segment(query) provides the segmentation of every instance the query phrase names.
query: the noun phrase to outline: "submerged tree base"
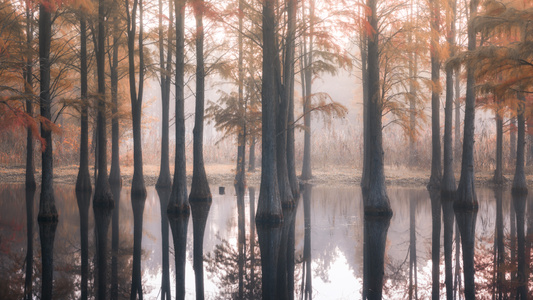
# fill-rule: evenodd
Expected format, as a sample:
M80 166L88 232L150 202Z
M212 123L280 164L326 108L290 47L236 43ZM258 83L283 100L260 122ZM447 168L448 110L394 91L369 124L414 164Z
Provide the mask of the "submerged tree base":
M272 227L281 226L283 223L283 214L268 214L264 213L266 214L257 214L255 218L257 228L258 227L263 226L268 227Z

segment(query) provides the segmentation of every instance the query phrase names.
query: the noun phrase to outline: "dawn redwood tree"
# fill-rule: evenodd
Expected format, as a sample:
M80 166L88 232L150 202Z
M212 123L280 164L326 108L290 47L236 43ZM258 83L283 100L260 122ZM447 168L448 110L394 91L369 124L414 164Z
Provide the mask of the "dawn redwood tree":
M309 27L307 35L307 41L304 35L302 46L303 50L301 61L301 78L303 102L304 125L305 129L304 136L304 149L301 178L303 180L308 180L312 178L311 155L311 106L312 84L312 78L313 72L312 68L313 60L313 41L315 16L314 11L315 5L314 0L309 0ZM304 9L302 6L302 14Z
M40 114L43 119L41 121L41 135L45 142L45 147L42 153L42 177L38 219L40 227L40 231L42 263L41 299L49 300L53 298L53 246L55 234L55 230L58 222L58 215L55 203L53 184L53 164L52 141L51 103L50 90L50 52L52 24L51 11L51 7L41 3L39 6L39 50L40 72Z
M25 26L26 32L26 61L23 69L24 89L24 93L26 97L26 113L31 119L33 116L33 103L34 99L33 84L33 47L32 47L34 31L34 26L33 11L30 6L30 2L26 1L25 11L26 17L26 22ZM27 189L36 189L36 182L34 172L35 168L34 161L34 151L33 134L31 128L27 128L26 161L26 178L25 183Z
M243 115L240 128L238 128L238 134L237 141L238 145L237 154L237 159L236 174L234 182L235 182L235 187L239 195L244 193L246 183L245 168L246 132L246 104L244 98L244 69L243 64L244 60L243 37L243 31L244 5L243 0L239 0L238 3L239 12L238 19L238 109Z
M184 32L185 6L186 0L175 0L175 42L176 55L175 78L175 124L176 128L175 137L176 142L175 153L175 165L172 189L167 210L170 226L172 231L175 255L176 289L176 299L185 299L185 262L187 229L190 212L190 207L187 195L186 160L185 151L185 123L184 104L185 100L184 95L184 58L185 54L184 45Z
M431 35L430 49L431 59L431 79L432 83L431 104L432 115L431 119L432 129L432 151L431 174L427 189L438 189L441 184L442 173L441 160L440 124L440 101L439 97L440 89L440 67L439 46L439 42L440 8L438 0L430 0L429 3Z
M118 83L119 79L118 64L119 60L118 56L119 50L119 42L121 33L119 27L119 18L118 14L119 8L118 0L113 0L113 14L112 45L112 60L110 70L110 77L112 108L112 153L111 166L109 179L110 185L114 187L122 185L120 166L119 143L119 132L118 99Z
M159 0L159 27L158 31L159 35L160 77L160 83L162 107L162 126L161 149L161 154L160 171L156 186L163 188L170 188L172 184L170 173L169 158L169 112L171 79L172 63L172 57L173 49L171 40L173 29L173 1L169 1L169 23L167 41L167 57L165 62L164 32L163 29L163 5L162 0Z
M474 70L475 66L471 63L467 63L466 67L467 73L467 87L465 101L464 134L463 143L463 149L460 180L458 186L454 208L467 208L477 210L478 204L475 189L474 162L474 138L475 116L475 85ZM476 48L476 33L471 22L477 15L478 0L471 0L469 4L470 6L469 23L467 32L468 38L468 51L474 51Z
M263 2L263 42L262 90L261 94L262 102L262 147L261 180L257 211L256 214L256 223L278 223L282 221L282 209L277 177L276 150L276 101L278 94L276 85L275 70L275 56L277 55L276 40L276 20L273 0L268 0Z
M281 68L279 55L276 53L275 61L276 65L275 70L281 72L277 70L283 70L283 76L276 74L276 81L283 77L282 82L275 82L279 88L276 100L277 104L276 111L276 156L278 184L281 202L284 207L293 206L295 199L293 195L289 177L287 162L287 135L290 93L290 89L294 80L293 74L294 58L294 43L296 15L295 1L287 1L287 34L285 40L285 45L283 63L283 69Z
M518 96L517 119L517 135L516 158L516 162L514 178L513 177L512 191L513 195L527 195L528 191L527 183L525 175L525 140L525 121L526 105L525 96L521 92Z
M204 55L204 37L203 16L205 8L204 0L194 0L193 5L196 22L196 35L195 39L196 45L196 96L195 119L195 123L193 131L193 172L191 190L189 197L189 201L203 201L212 202L212 197L206 175L203 154L203 139L204 117L205 95L205 78Z
M453 167L453 153L452 130L454 93L453 66L451 63L447 63L445 67L446 77L446 91L445 114L444 151L443 155L444 159L443 163L444 169L441 184L441 196L447 198L453 198L453 194L456 190L456 185ZM455 33L456 11L456 0L448 0L449 8L447 8L447 41L450 51L450 57L455 56Z
M366 175L368 180L362 182L362 188L364 203L365 214L374 215L392 215L389 199L386 191L384 169L384 157L382 139L382 122L383 100L380 95L379 40L378 18L377 11L377 0L367 0L368 11L366 12L368 23L366 26L371 26L367 31L367 57L368 99L367 98L368 107L366 111L367 115L364 122L365 132L368 136L364 141L369 143L367 150L364 155L364 159L368 164L367 174Z
M107 142L106 125L107 121L106 114L106 104L105 59L105 46L106 26L105 22L106 2L103 0L99 0L98 5L98 33L95 41L97 69L97 84L98 88L97 107L97 127L96 132L98 165L97 163L98 173L93 200L93 206L114 207L114 202L109 183L107 169Z
M80 138L80 159L79 170L76 183L76 190L79 192L87 192L92 190L89 171L88 126L88 110L89 100L87 96L88 88L87 79L88 75L87 56L87 32L86 11L80 10L79 16L80 18L80 90L81 111Z
M126 0L127 31L128 45L129 78L130 94L132 112L134 163L134 169L131 192L133 194L146 196L146 191L143 174L142 142L141 137L141 123L143 96L144 80L144 55L143 36L144 32L143 15L143 0L133 0L133 4L130 13L130 1ZM135 76L136 72L135 61L135 42L137 26L137 9L139 12L139 30L138 39L139 61L138 71L139 75L138 86L138 90Z

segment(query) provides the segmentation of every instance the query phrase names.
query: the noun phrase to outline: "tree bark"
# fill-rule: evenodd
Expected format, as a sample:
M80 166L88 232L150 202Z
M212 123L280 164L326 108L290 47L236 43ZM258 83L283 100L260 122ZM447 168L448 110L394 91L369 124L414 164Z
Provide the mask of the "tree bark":
M496 132L497 130L496 139L496 168L494 172L493 182L498 185L504 184L503 169L503 118L501 109L496 110Z
M92 190L89 171L88 150L88 99L87 94L88 90L87 83L88 72L87 61L87 46L86 44L87 40L86 17L83 11L80 14L80 67L81 109L81 118L80 147L80 162L78 175L76 183L76 190L80 192L88 192Z
M385 185L384 164L384 155L382 141L382 120L383 100L380 94L379 65L379 37L377 11L377 0L367 0L367 5L369 9L368 21L373 30L367 41L368 45L367 65L368 71L368 98L369 96L366 124L368 132L368 139L369 145L368 150L364 159L369 161L368 170L368 177L362 188L363 193L365 214L370 215L392 215L392 212L387 194Z
M276 28L274 6L274 1L263 1L263 46L262 99L262 157L261 180L260 190L256 218L256 223L280 223L282 220L282 212L280 196L277 179L276 144L276 103L277 91L274 66L275 62L275 56L277 53L275 32ZM268 291L263 290L264 293Z
M456 187L453 164L453 151L452 128L454 93L453 68L451 64L446 64L446 95L445 118L445 122L443 163L444 167L441 185L441 193L443 197L453 199ZM450 48L450 57L455 56L455 32L456 10L456 0L449 0L451 12L451 18L448 17L449 23L447 38L447 42Z
M516 158L516 164L515 171L512 188L512 193L517 195L520 194L527 195L528 191L524 167L525 169L525 113L526 107L525 98L522 93L518 96L519 104L517 111L517 128L518 126L517 135Z
M477 210L478 206L475 189L474 162L475 106L475 87L474 66L469 63L467 66L467 87L465 103L464 134L460 181L458 186L456 199L454 205L454 209L459 207ZM476 47L476 33L471 22L468 24L468 50L473 51ZM470 20L473 20L477 14L477 10L478 0L472 0L470 3Z
M205 79L204 56L204 33L203 20L204 0L195 0L196 38L196 96L195 119L195 123L193 131L193 172L191 190L189 197L189 202L198 201L212 202L212 198L205 170L203 154L203 140L204 118L205 94Z
M33 86L33 51L32 47L33 35L33 15L28 1L26 4L26 44L27 50L26 63L23 69L24 87L24 93L26 97L26 112L29 117L33 119L33 103L34 99ZM35 190L36 188L34 157L34 151L33 134L31 129L27 128L26 160L26 174L25 180L26 188Z
M439 97L440 89L440 59L438 51L439 51L439 34L438 34L440 22L440 8L438 2L435 0L431 0L429 3L430 9L431 45L430 44L431 60L431 78L432 82L431 105L432 112L431 116L432 122L432 151L431 174L427 189L438 189L441 185L442 176L441 157L440 124L440 101Z
M244 83L243 52L243 15L241 12L239 15L238 42L238 97L239 113L241 117L240 127L238 130L238 137L237 161L235 181L235 187L240 194L244 194L245 184L246 186L245 165L246 130L246 104L244 98ZM244 8L243 1L239 0L239 11L243 12Z
M304 149L302 169L301 180L308 180L312 178L311 145L311 117L312 83L313 46L314 24L314 0L309 0L309 31L308 46L304 41L303 67L302 71L303 73L304 95L303 93L304 101L303 108L305 133L304 134Z
M190 210L187 194L186 162L185 149L185 126L184 103L184 57L185 53L184 46L184 24L185 14L184 9L186 0L176 0L175 5L176 27L175 25L176 45L175 101L175 124L176 128L175 137L176 142L175 153L175 166L172 190L167 211L170 215L177 215L181 214L189 216ZM170 223L181 223L176 221ZM179 241L174 240L175 243Z
M111 76L111 83L112 111L112 152L111 167L109 179L110 185L114 187L122 184L120 165L119 133L118 102L118 56L119 48L118 50L119 42L119 21L118 16L115 15L113 21L113 30L112 61L110 70ZM113 9L118 10L119 7L117 1L115 0Z
M460 87L460 65L455 71L455 99L454 103L455 107L455 117L454 140L454 150L455 154L454 161L454 165L458 165L459 159L461 156L461 148L462 150L460 137L461 127L460 119L461 114Z
M249 157L248 172L254 172L255 170L255 153L256 141L256 137L252 137L249 149Z
M169 188L172 184L170 173L169 158L169 107L171 78L172 54L173 52L171 40L171 35L173 23L173 1L169 1L169 10L170 14L169 18L167 58L165 63L163 25L162 21L163 11L163 7L162 0L159 0L159 39L160 61L160 78L162 109L162 125L161 148L161 154L160 171L156 186L163 188Z
M95 46L96 50L98 93L97 106L98 110L97 117L97 165L98 173L95 186L95 190L93 198L93 206L109 207L112 208L114 204L107 173L107 148L106 125L107 121L106 114L106 106L105 59L105 35L106 31L105 20L106 8L104 0L99 0L98 9L98 33Z

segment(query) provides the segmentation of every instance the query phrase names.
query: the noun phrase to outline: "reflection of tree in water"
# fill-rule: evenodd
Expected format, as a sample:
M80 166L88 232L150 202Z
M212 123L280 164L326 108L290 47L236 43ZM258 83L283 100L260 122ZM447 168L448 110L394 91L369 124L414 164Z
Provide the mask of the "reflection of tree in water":
M255 214L255 188L249 188L250 200L250 234L246 235L245 224L244 195L244 190L237 189L238 219L238 247L234 247L226 240L222 240L221 244L217 245L213 253L206 254L206 270L218 279L219 297L227 299L256 299L261 298L261 269L260 252L255 235L255 222L254 218Z

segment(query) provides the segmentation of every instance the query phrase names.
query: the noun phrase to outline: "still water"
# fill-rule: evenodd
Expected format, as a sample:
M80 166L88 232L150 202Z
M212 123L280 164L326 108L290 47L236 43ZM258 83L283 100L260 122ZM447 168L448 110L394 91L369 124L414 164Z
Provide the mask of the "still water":
M294 272L287 278L297 300L304 295L317 299L360 299L363 294L365 253L368 267L383 264L382 293L384 299L427 299L437 292L442 300L446 298L447 286L457 299L462 299L470 284L465 285L463 256L457 246L461 244L456 225L442 205L433 206L428 192L421 188L388 187L388 192L394 214L389 223L365 219L360 189L356 187L336 186L307 186L302 192L294 220L294 259L289 254L287 264ZM466 230L472 234L471 244L474 255L473 270L476 298L483 299L533 295L533 284L530 271L533 234L533 197L513 199L509 190L497 191L478 187L479 212L467 218L474 226ZM244 208L239 206L233 187L227 186L225 195L214 195L207 219L203 241L204 271L203 281L206 299L261 298L261 257L253 212L257 206L258 188L248 188L244 196ZM108 293L114 292L120 299L129 298L133 282L139 282L144 299L161 299L162 287L170 285L170 293L174 298L176 283L172 235L168 227L162 229L161 215L160 200L155 188L149 188L142 217L141 274L139 279L131 279L134 262L134 217L128 187L124 187L108 229ZM23 185L0 185L0 299L22 299L25 289L38 299L41 292L41 248L37 218L39 193L27 195ZM59 214L53 249L54 299L78 299L85 292L89 298L94 298L98 273L96 228L92 206L88 211L87 246L81 245L79 200L73 186L55 185L56 203ZM193 267L193 225L191 216L187 230L185 280L185 298L195 298L195 279ZM371 278L375 272L367 271L366 284L378 282ZM163 253L169 244L169 264ZM82 257L86 257L87 265L82 264ZM365 252L365 231L368 248Z

